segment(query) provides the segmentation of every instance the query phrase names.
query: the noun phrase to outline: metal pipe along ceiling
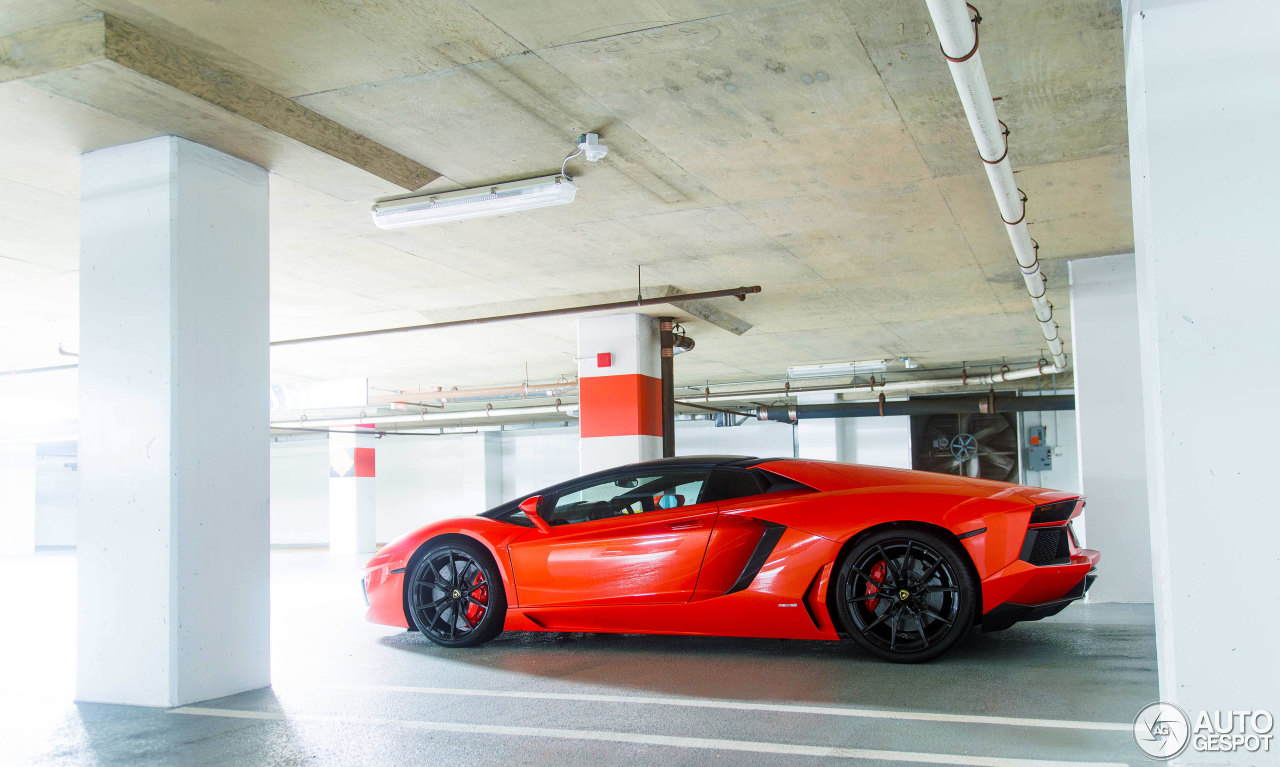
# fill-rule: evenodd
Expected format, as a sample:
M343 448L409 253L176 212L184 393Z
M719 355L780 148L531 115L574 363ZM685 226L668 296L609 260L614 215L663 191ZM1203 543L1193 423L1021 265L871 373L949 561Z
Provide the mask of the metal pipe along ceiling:
M565 405L558 405L506 408L487 408L483 410L471 410L446 413L428 413L388 416L368 415L353 417L302 419L286 421L272 422L270 428L299 428L345 426L353 426L370 423L383 424L396 424L409 423L414 424L457 421L462 420L484 420L496 418L524 417L530 415L542 415L557 414L576 419L579 408L577 404Z
M873 384L828 386L795 388L778 388L762 390L730 392L677 399L677 404L690 404L720 402L742 402L774 397L784 397L807 393L856 394L874 395L878 393L908 391L924 389L997 384L1036 377L1053 370L1036 367L1005 369L991 374L966 376L954 378L935 378L880 382Z
M1018 397L1002 394L988 396L936 397L879 403L875 402L845 402L805 405L779 405L757 408L756 417L762 421L792 422L807 419L974 413L1004 412L1004 413L1072 410L1076 407L1074 395L1054 395L1027 397Z
M978 45L977 25L981 17L970 17L970 7L962 0L926 0L944 55L948 59L949 67L983 162L1037 318L1056 371L1066 370L1067 362L1057 325L1053 320L1053 308L1047 297L1047 280L1040 268L1036 244L1030 236L1025 219L1025 195L1018 189L1008 157L1007 128L997 117Z

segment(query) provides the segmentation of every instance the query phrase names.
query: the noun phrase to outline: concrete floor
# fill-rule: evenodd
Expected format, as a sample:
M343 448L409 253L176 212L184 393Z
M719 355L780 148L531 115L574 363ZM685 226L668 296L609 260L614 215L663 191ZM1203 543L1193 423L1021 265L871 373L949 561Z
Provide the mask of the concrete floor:
M883 664L842 644L735 639L510 633L473 650L444 650L402 631L364 624L355 564L334 564L323 550L273 551L273 687L174 711L70 702L74 691L74 555L66 552L0 560L0 609L6 628L0 631L0 764L202 765L543 764L555 765L896 764L922 762L1010 767L1060 760L1076 763L1143 763L1129 729L1138 709L1157 698L1154 639L1150 606L1077 604L1053 619L971 638L952 654L925 666Z

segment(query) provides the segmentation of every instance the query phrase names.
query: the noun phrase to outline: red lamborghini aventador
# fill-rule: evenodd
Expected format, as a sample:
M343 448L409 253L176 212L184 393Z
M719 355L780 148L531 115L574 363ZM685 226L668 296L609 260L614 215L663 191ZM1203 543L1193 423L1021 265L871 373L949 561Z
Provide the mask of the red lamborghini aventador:
M875 655L896 662L926 661L950 649L976 625L991 631L1051 615L1085 595L1100 555L1078 545L1070 523L1085 503L1078 495L956 476L809 460L703 456L642 462L577 478L481 513L431 524L390 543L368 563L363 582L371 621L418 631L441 646L464 647L486 642L503 630L652 633L837 640L846 637Z

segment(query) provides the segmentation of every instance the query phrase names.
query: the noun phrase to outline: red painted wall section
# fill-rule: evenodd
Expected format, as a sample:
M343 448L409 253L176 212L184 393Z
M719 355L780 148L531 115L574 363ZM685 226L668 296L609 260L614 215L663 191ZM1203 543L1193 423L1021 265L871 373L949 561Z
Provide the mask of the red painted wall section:
M363 477L375 477L375 448L367 447L358 447L354 449L354 476L358 478Z
M581 438L640 435L661 436L661 379L632 373L625 375L584 377L579 379L579 400L581 409L579 416L580 434Z

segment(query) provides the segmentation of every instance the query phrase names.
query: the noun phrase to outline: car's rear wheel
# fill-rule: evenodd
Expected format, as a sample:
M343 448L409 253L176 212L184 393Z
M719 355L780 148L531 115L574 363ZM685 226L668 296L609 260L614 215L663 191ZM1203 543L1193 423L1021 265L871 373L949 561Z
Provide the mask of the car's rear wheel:
M432 642L447 647L470 647L486 642L501 632L505 620L506 602L501 576L492 558L481 546L467 541L449 540L431 546L415 563L406 586L409 612L419 631Z
M844 560L837 579L837 608L846 631L854 643L885 660L908 663L926 661L945 653L968 634L973 623L979 598L979 586L958 545L937 533L922 529L891 528L873 533L857 543Z

